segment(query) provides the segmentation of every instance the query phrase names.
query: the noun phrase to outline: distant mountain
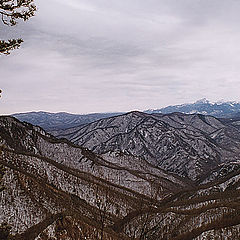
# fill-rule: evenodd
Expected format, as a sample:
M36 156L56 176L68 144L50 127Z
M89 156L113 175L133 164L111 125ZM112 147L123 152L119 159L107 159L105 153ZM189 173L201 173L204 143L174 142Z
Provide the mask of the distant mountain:
M240 103L238 102L220 102L212 103L206 99L204 98L194 103L178 105L170 106L164 108L147 110L145 112L150 114L155 113L159 113L166 114L174 112L179 112L187 114L200 113L198 114L209 115L214 116L220 118L228 118L235 117L236 115L240 116Z
M225 123L214 117L197 114L193 114L189 115L180 113L175 113L163 115L161 114L148 114L140 112L131 112L122 115L96 121L85 126L52 132L59 138L66 138L76 144L86 147L99 154L102 154L113 151L118 151L143 158L152 164L165 170L196 181L204 174L212 170L222 163L232 161L239 158L240 150L240 130L230 123Z
M33 112L21 113L13 114L12 116L16 117L18 120L30 123L34 125L38 125L47 131L51 131L71 128L91 123L98 120L111 117L116 116L123 114L123 112L105 113L95 113L82 115L80 114L73 114L62 112L56 113L52 113L40 111L41 112ZM187 114L191 114L195 113L214 116L220 118L227 118L240 117L240 103L234 102L224 102L212 103L205 99L203 99L191 104L186 104L171 106L159 109L153 109L144 111L145 113L152 114L159 113L166 114L175 112L179 112Z
M11 116L13 116L19 120L22 121L30 123L34 125L37 125L48 131L61 129L65 129L73 127L90 123L100 119L118 115L123 114L121 113L95 113L83 115L73 114L63 112L55 113L43 112L42 111L38 112L18 113Z

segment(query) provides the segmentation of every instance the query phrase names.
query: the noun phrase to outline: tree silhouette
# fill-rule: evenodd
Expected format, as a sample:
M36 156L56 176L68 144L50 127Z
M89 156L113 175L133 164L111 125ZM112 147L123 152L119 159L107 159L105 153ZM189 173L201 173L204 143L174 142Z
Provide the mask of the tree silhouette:
M33 2L35 0L0 0L0 16L3 24L4 24L8 26L14 26L18 23L18 19L19 20L27 21L30 17L34 16L36 9L36 7ZM23 41L23 39L19 38L18 39L0 40L0 54L9 54L11 50L15 49L20 47L20 45Z

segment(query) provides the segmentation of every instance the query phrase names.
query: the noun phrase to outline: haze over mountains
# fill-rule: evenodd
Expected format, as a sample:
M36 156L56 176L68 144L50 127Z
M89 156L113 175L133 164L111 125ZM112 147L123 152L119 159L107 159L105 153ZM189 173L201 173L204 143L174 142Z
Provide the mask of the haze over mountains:
M37 125L49 123L48 132L30 123L22 122L13 117L4 116L0 117L0 204L2 211L0 215L0 237L11 235L14 239L39 240L63 240L67 239L116 240L120 239L151 240L192 240L215 239L238 240L240 236L240 123L238 118L220 118L196 113L188 114L177 112L166 114L133 111L125 114L75 116L63 113L59 114L31 113L29 119ZM28 114L17 116L27 118Z

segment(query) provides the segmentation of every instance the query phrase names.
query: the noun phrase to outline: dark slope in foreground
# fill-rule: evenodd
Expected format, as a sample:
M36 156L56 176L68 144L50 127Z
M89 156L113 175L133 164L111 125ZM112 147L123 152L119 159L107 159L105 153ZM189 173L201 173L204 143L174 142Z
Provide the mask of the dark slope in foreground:
M65 141L57 140L42 130L29 124L24 124L10 117L0 117L0 137L1 149L0 153L1 175L1 197L0 202L1 210L0 223L7 222L12 228L12 233L18 239L49 239L53 235L58 239L83 239L87 237L91 239L101 239L102 233L105 239L129 239L128 235L123 231L121 233L114 231L113 226L128 214L137 211L140 207L146 207L153 202L157 206L161 200L170 197L182 189L189 188L189 183L152 166L141 159L116 153L97 155L86 149Z
M24 124L10 117L0 117L0 140L1 192L0 205L1 209L0 220L0 234L3 227L3 222L12 227L11 233L15 239L37 240L96 239L129 239L154 240L158 239L177 240L188 240L215 239L238 240L240 236L240 167L239 162L223 164L204 177L205 184L195 186L190 182L167 173L151 165L142 159L119 152L111 152L101 155L97 155L83 147L77 146L65 140L57 140L42 130L29 124ZM184 120L184 116L180 117Z
M223 163L239 160L240 146L240 130L235 126L224 122L214 117L197 114L188 115L179 113L174 113L165 115L157 114L151 115L139 112L133 112L122 115L100 120L84 126L53 132L58 138L66 138L76 144L81 145L90 149L96 153L101 154L113 151L118 151L122 152L143 158L152 164L161 168L192 180L199 181L202 175L207 174Z

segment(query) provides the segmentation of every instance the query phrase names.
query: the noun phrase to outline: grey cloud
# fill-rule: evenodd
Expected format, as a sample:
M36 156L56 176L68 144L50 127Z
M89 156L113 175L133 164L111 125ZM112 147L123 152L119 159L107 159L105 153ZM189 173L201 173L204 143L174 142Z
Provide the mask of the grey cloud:
M240 86L239 75L240 49L239 42L240 38L239 23L240 2L233 0L147 0L124 0L120 1L112 0L68 0L36 0L39 9L36 17L25 23L20 23L18 27L10 28L1 26L0 35L3 39L22 35L25 41L20 50L16 50L8 57L0 56L0 82L4 92L2 100L1 113L6 113L36 110L80 112L114 111L122 111L136 109L157 108L170 104L195 101L199 98L206 97L213 101L218 99L239 100L238 90Z

